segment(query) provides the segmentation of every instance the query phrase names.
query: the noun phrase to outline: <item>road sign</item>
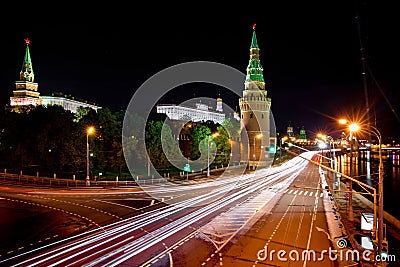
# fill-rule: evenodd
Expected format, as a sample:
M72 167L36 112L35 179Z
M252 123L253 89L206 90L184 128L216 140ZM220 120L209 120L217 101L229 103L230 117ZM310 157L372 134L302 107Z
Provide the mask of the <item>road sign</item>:
M188 163L186 164L185 165L183 169L184 171L189 172L191 171L191 168L189 164Z

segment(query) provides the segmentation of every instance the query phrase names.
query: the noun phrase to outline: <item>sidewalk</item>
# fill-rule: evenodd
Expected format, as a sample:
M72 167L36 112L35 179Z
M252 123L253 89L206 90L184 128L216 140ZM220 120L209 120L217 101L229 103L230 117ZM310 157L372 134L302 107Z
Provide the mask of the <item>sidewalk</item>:
M373 213L373 203L363 196L359 194L353 194L353 221L349 220L348 213L348 200L344 196L344 192L335 194L334 200L340 215L340 219L348 235L349 240L353 249L358 249L361 254L364 249L359 242L361 236L365 236L368 234L361 230L361 213ZM387 228L387 232L386 237L389 244L389 255L395 255L396 261L394 262L386 263L386 265L375 265L371 262L361 261L359 266L385 266L389 267L394 266L399 266L400 262L400 254L399 250L400 246L400 230L395 226L391 224L386 220L383 220ZM332 185L333 176L330 171L326 176L328 184ZM341 182L341 188L346 188L345 183Z

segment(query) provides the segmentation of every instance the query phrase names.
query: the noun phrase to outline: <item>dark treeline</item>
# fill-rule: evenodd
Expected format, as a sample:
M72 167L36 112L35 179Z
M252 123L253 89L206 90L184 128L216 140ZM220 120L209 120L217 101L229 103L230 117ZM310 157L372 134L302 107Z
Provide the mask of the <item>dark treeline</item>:
M86 175L86 147L87 129L92 125L95 129L94 133L88 137L90 152L90 177L100 179L120 177L132 178L125 161L122 141L122 128L126 111L122 110L113 111L107 108L103 108L96 111L91 109L81 109L75 114L58 106L51 106L45 107L39 106L20 113L7 110L3 110L0 115L0 168L16 173L22 170L24 174L36 175L52 177L55 172L59 178L72 178L73 174L78 179L84 179ZM184 151L179 151L179 145L173 145L176 138L168 124L163 128L165 117L159 116L149 117L146 123L145 134L138 132L134 124L128 135L145 138L146 149L155 168L161 170L169 170L173 171L174 167L165 156L160 139L162 130L164 137L170 145L163 148L169 150L171 156L181 153L187 156ZM199 140L210 137L211 133L218 132L219 136L215 140L219 152L213 164L226 164L229 160L230 149L227 130L218 124L210 127L205 124L198 124L189 131L189 158L194 159L199 155ZM129 144L124 144L125 149L129 149L130 157L145 162L146 157L144 148L140 147L141 142L132 138ZM143 123L144 119L136 114L129 114L134 122ZM146 173L146 167L144 163L143 170L136 170L138 174ZM232 128L232 122L227 120L224 126Z
M91 175L97 175L93 172L100 170L105 175L109 172L120 172L126 168L122 152L121 139L121 130L125 111L114 111L104 108L97 111L90 109L81 109L75 114L58 106L43 107L39 106L27 112L14 112L5 110L1 115L0 122L1 133L0 138L0 154L2 167L16 171L21 170L25 173L34 175L37 171L42 175L52 176L54 172L61 176L71 176L66 178L71 178L74 173L77 178L86 176L86 136L88 127L93 126L96 130L89 138Z

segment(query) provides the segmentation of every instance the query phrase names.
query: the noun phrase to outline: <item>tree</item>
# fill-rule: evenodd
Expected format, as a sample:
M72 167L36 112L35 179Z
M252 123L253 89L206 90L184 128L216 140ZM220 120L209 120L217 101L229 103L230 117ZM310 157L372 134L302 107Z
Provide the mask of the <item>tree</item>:
M227 131L222 125L217 127L218 133L218 137L213 139L216 143L217 147L217 153L214 162L215 163L219 165L223 164L225 166L229 163L231 150L228 131Z
M146 129L145 136L146 144L146 148L152 163L156 169L170 168L172 166L167 157L164 151L165 148L171 156L172 155L177 152L178 146L172 135L172 131L169 125L161 121L150 120L147 124Z
M3 136L1 146L4 155L7 155L7 164L9 168L16 168L20 169L35 166L36 170L41 172L46 171L50 175L54 172L59 172L77 169L80 162L76 160L77 156L83 155L79 138L77 138L78 125L73 122L73 114L59 106L51 106L45 107L39 106L31 109L26 113L7 112L2 120ZM84 142L81 146L84 147Z
M199 124L192 128L191 135L192 142L190 145L189 150L191 154L191 159L194 160L200 158L201 154L200 150L205 151L207 151L207 142L201 142L202 140L206 140L210 137L211 132L210 128L202 124ZM201 143L203 147L199 147Z
M74 121L77 122L78 122L90 112L91 108L85 107L78 107L76 111Z
M121 119L123 116L122 142L122 152L124 156L125 162L131 173L133 172L138 173L145 166L147 159L147 153L145 145L145 131L142 130L145 129L145 121L143 117L136 113L128 110L120 113Z
M240 122L234 118L230 117L227 117L222 121L221 126L224 127L229 136L230 139L234 139L240 136L241 129L240 126Z

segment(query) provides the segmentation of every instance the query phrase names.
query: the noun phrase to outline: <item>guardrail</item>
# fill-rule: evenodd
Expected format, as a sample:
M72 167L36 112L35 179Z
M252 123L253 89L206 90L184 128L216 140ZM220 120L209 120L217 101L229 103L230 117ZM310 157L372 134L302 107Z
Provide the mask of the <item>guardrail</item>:
M40 187L69 188L79 188L96 187L107 188L111 187L132 186L137 186L137 182L135 180L129 181L130 180L122 181L90 181L90 185L86 185L86 180L62 179L58 178L42 177L28 175L14 174L4 172L0 174L0 181L5 182L10 182L14 184L25 185L32 185ZM145 180L140 182L147 183L153 183L160 182L161 179L151 179L150 177L149 181Z
M4 173L0 173L0 184L7 182L11 183L15 185L26 185L42 187L61 188L70 189L77 188L75 189L84 188L104 188L127 187L137 187L140 185L147 185L158 184L170 179L169 177L161 178L155 178L154 176L148 177L146 176L142 177L136 176L136 178L131 180L124 180L120 181L116 178L117 179L113 181L109 180L91 180L88 186L85 180L67 179L52 177L44 177L3 172ZM192 179L200 173L190 173L188 178ZM222 170L220 168L211 170L211 172ZM181 177L177 179L186 179L186 174L185 177Z
M90 180L90 185L86 185L86 180L78 179L73 179L57 178L54 173L54 177L40 177L38 172L36 176L23 174L21 170L19 174L6 172L8 171L4 168L4 172L0 173L0 184L7 181L14 184L36 186L40 187L63 188L67 189L80 188L104 188L127 187L137 187L140 185L149 185L162 183L168 180L173 181L189 179L195 179L201 176L205 176L205 171L201 172L194 172L187 174L174 177L170 177L169 174L162 178L151 176L137 176L134 178L119 181L117 177L113 180ZM218 168L216 166L209 171L212 173L225 170L226 167L222 166ZM238 164L236 165L230 166L230 168L240 167L242 165Z

